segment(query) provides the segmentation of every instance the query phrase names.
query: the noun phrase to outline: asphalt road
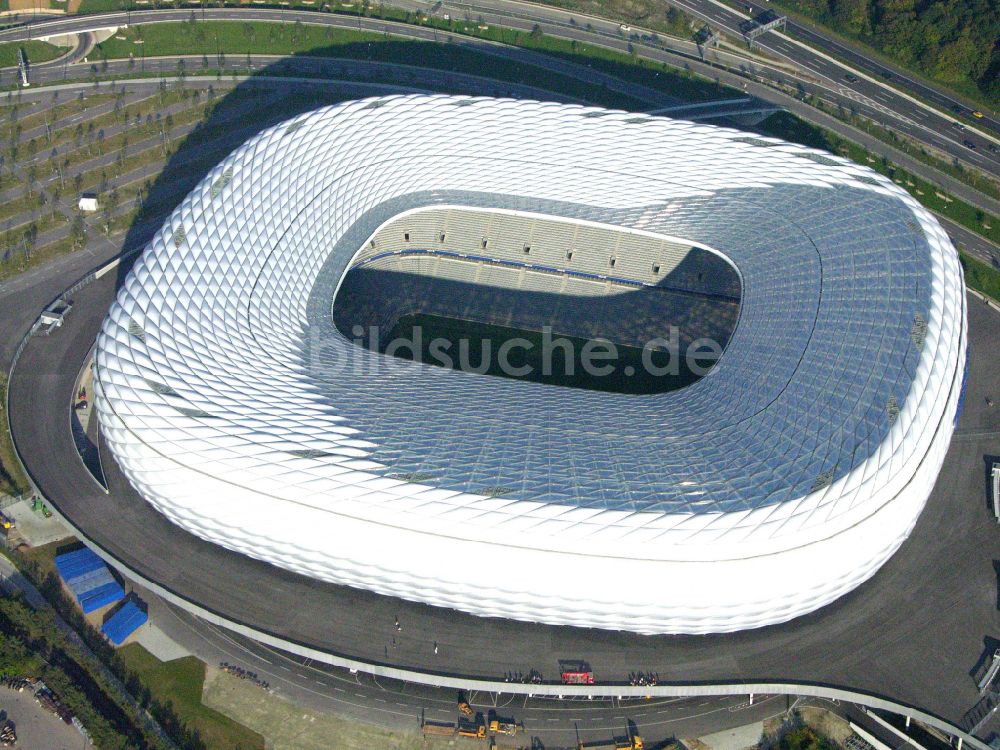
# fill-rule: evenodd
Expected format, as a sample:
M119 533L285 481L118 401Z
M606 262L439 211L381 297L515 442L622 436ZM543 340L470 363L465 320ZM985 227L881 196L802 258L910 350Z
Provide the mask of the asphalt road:
M971 111L980 110L978 106L970 105L945 89L925 83L900 67L874 59L855 46L838 41L814 26L788 20L786 30L790 35L803 41L811 47L820 50L845 61L852 66L891 82L895 88L902 88L943 109L953 112L959 107L961 116L971 117ZM995 134L1000 133L1000 119L988 112L983 112L984 117L977 121L977 127L988 130ZM769 5L756 2L747 2L755 16L769 9Z
M851 688L920 707L958 725L978 697L972 673L1000 632L996 561L1000 556L1000 538L986 505L984 454L1000 454L1000 410L987 405L986 396L1000 394L1000 371L992 354L1000 334L1000 316L970 298L971 371L962 421L935 490L909 541L871 581L827 608L784 625L724 636L650 637L486 619L322 583L260 563L199 540L169 523L136 494L111 461L105 466L112 492L104 495L77 457L66 417L76 373L89 350L116 287L113 273L76 294L76 305L63 328L31 340L13 374L11 386L11 429L35 482L54 507L103 550L148 579L235 622L249 624L293 642L375 663L436 673L501 679L506 672L537 669L551 677L559 659L587 659L603 681L625 681L632 670L657 671L662 681L681 683L749 680L817 683ZM405 629L397 633L393 623L397 616ZM501 567L479 575L504 575Z
M729 72L710 62L704 63L684 51L676 52L625 40L613 23L593 19L583 28L563 11L504 0L496 1L558 18L542 28L548 33L599 44L623 51L633 45L641 55L673 66L687 68L760 99L774 103L810 121L816 122L866 147L979 208L1000 216L1000 202L981 193L956 179L939 172L867 134L813 108L796 98L757 81L789 82L787 70L741 65L744 71ZM416 26L305 11L282 11L252 8L204 9L206 18L256 20L301 19L311 23L362 29L439 42L445 41L529 63L605 85L664 105L664 95L617 81L584 66L529 51ZM135 12L52 19L39 23L34 32L79 31L136 18ZM89 65L68 63L68 58L34 67L30 78L37 83L51 84L60 80L88 78L91 73ZM133 67L128 61L110 61L104 74L127 75L134 71L176 75L179 57L151 59L140 58ZM879 109L868 111L854 98L842 95L840 86L819 90L816 83L799 83L803 93L822 93L825 98L878 119L885 117L885 106L872 102ZM917 128L910 134L935 150L947 151L949 133L929 128ZM143 11L144 22L165 22L189 19L192 11ZM520 15L485 17L491 23L526 29L535 24ZM255 71L274 63L275 57L252 56L250 64ZM245 57L231 55L223 61L225 67L246 69ZM189 73L203 62L199 55L187 59ZM0 31L0 41L10 34L25 35L25 28ZM483 93L496 93L498 86L494 82L484 86ZM397 4L423 6L414 0L399 0ZM691 43L676 43L681 47L691 47ZM317 67L330 63L316 60ZM443 15L444 6L435 11ZM299 66L306 61L295 58Z
M857 81L846 80L847 68L821 54L817 54L774 32L758 38L760 48L804 72L796 78L784 68L770 67L763 63L745 64L748 76L797 86L802 94L813 94L864 115L949 156L991 174L1000 173L1000 152L990 152L990 144L1000 150L1000 141L968 129L957 130L957 120L921 104L880 81L859 76ZM482 18L492 25L529 30L537 24L545 34L600 45L623 52L633 51L643 58L694 67L690 43L682 43L635 29L624 33L616 22L576 14L557 8L507 0L482 0L472 3L395 0L394 5L407 9L458 17ZM107 26L189 19L195 10L144 10L132 12L38 19L27 25L0 31L0 42L41 35L85 31ZM307 11L248 8L207 9L195 14L208 19L300 20L312 23L342 25L412 34L414 26ZM738 37L746 17L710 0L673 0L677 6ZM440 40L448 36L442 32L430 32ZM966 140L976 146L972 150L965 145ZM416 33L428 32L418 27ZM709 53L710 62L716 53Z
M815 30L793 22L787 22L787 33L769 32L754 41L760 48L836 86L851 98L859 97L875 105L876 110L894 113L896 123L908 121L905 128L897 125L895 129L908 134L923 132L922 142L935 130L942 135L932 143L936 146L944 141L950 142L948 153L984 170L995 172L1000 161L1000 154L989 150L989 145L998 146L996 136L1000 131L1000 123L991 114L976 122L975 128L957 129L954 124L961 122L956 113L971 119L971 109L938 90L917 81L897 68L891 68L855 49L835 41ZM672 0L672 4L739 39L748 21L772 10L765 2L751 2L752 14L741 12L715 0ZM937 104L946 111L940 112L921 104L914 96ZM853 70L861 74L855 82L845 77ZM971 142L976 149L967 148L965 141ZM851 67L838 61L835 57L846 61ZM953 107L960 107L961 113L954 112ZM913 92L909 97L900 93Z
M276 696L291 700L300 708L325 712L402 731L417 731L422 717L430 721L453 722L456 718L456 692L336 668L279 651L205 622L145 591L142 595L150 604L151 619L169 636L211 666L226 662L256 673ZM684 698L565 700L485 693L471 693L466 696L474 709L486 715L491 709L524 724L526 736L540 741L543 748L575 747L578 738L591 743L623 734L627 723L631 721L647 743L658 743L673 737L696 737L784 714L791 703L789 696L758 696L750 706L747 696L703 696Z
M818 613L785 626L723 637L651 638L485 620L309 581L206 545L173 527L131 493L120 476L111 478L120 492L109 497L101 494L74 454L65 416L74 377L113 293L113 273L104 282L82 291L64 330L33 340L12 381L12 420L18 443L29 457L29 467L50 499L104 549L175 591L209 602L235 620L262 620L265 627L302 642L373 661L443 672L496 677L511 669L555 671L555 658L588 658L603 680L623 679L629 671L644 668L676 683L740 679L818 682L863 690L928 710L958 725L976 697L972 672L998 632L996 558L1000 556L995 526L985 508L983 455L1000 453L1000 418L984 399L1000 392L1000 380L989 355L1000 333L1000 318L970 300L973 365L965 414L938 486L910 541L868 585ZM84 257L68 256L58 274L49 270L7 294L0 288L0 319L23 331L41 306L74 279L74 270L90 265ZM407 626L390 652L396 614ZM441 644L440 661L428 647L435 639ZM153 557L160 570L143 566ZM372 613L360 622L356 610ZM266 605L260 595L263 586L268 592Z

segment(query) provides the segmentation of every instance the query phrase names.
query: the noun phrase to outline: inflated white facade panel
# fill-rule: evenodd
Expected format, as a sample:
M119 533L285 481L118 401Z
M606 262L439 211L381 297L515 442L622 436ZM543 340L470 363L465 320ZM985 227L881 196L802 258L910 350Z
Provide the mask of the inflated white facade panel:
M97 341L95 392L101 428L113 455L141 495L179 526L207 540L314 578L489 616L655 633L723 632L782 622L835 600L870 577L906 539L930 494L953 432L965 367L964 287L957 254L935 219L889 180L839 157L738 131L648 116L539 102L449 97L402 96L345 103L303 115L258 134L214 169L174 212L127 277ZM330 323L330 309L344 273L378 254L369 244L380 228L410 213L448 208L502 211L691 242L729 259L743 283L739 320L722 358L710 375L680 391L647 395L602 393L489 377L387 358L346 340ZM584 248L556 272L571 274L596 261L601 248Z

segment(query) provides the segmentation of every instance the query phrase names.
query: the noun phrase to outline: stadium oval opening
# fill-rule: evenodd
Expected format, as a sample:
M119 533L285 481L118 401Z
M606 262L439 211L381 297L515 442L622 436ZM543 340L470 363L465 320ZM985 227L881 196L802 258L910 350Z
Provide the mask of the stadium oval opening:
M436 209L391 219L369 238L342 279L332 305L333 322L340 333L358 346L397 358L489 376L515 378L552 385L628 394L662 393L686 387L710 372L723 354L739 319L742 282L735 268L721 256L689 242L552 218L460 209Z

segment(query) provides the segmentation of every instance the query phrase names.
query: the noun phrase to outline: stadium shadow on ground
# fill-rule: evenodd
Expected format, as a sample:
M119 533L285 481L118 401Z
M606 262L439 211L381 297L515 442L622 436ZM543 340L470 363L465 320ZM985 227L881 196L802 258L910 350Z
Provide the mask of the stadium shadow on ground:
M215 106L213 112L185 137L155 179L147 182L140 215L129 227L123 247L127 251L144 248L187 194L233 150L265 128L320 107L354 99L412 91L495 96L518 96L517 86L532 84L530 65L513 60L494 67L508 78L501 80L474 79L448 75L449 71L469 73L471 50L453 50L454 64L448 69L436 51L430 60L425 56L443 45L437 44L395 41L386 43L355 43L326 46L275 61L234 86L229 76L229 68L214 81L161 82L161 91L178 88L200 89L203 104ZM363 77L352 80L353 62L437 63L447 84L438 86L421 78L415 68L388 79L375 69ZM591 103L628 108L640 107L639 101L609 92L605 87L593 87ZM245 116L233 118L232 111L245 98L259 98L259 103ZM120 288L138 255L126 259L119 265L117 281ZM178 68L179 73L198 77L211 72L187 65ZM99 186L99 194L110 190L110 183ZM531 53L513 48L515 57ZM230 64L224 55L217 56L224 66ZM111 84L133 90L134 84ZM582 85L576 96L588 95ZM324 78L350 80L327 83ZM304 82L294 77L306 77L315 82ZM95 75L100 71L96 64L91 67ZM242 58L232 54L232 62ZM143 79L147 86L154 81Z
M483 53L472 47L476 40L464 40L458 45L386 38L377 42L355 42L326 45L279 59L217 97L217 109L191 132L169 158L163 171L148 185L141 215L129 228L124 245L126 251L144 247L183 198L222 159L257 132L303 112L342 101L392 93L385 83L402 92L411 86L416 91L500 97L520 95L519 87L538 87L561 93L548 98L576 99L594 105L632 110L663 104L618 93L600 85L542 69L531 63L538 52L518 47L508 47L506 57L489 56L489 69L483 69ZM678 101L701 101L718 97L727 91L716 83L698 81L681 72L666 68L639 67L565 52L551 52L547 55L665 91ZM201 76L212 73L219 62L227 70L217 76L216 90L231 84L229 74L241 55L204 54L201 69L189 61L178 65L179 76ZM380 63L425 66L441 73L440 81L427 80L418 68L401 68L398 75L387 78L376 67L347 86L323 83L324 78L351 80L354 63ZM232 120L229 105L246 96L260 96L260 105L253 108L252 115ZM119 264L117 284L123 284L135 256ZM305 76L319 83L265 80L270 77L289 78ZM186 85L207 91L211 83L187 81ZM192 23L192 34L197 35L201 27ZM96 76L101 68L95 64L91 69ZM128 70L139 72L132 62ZM254 44L248 41L248 54Z
M434 338L455 339L455 366L460 365L460 339L468 339L468 360L473 367L483 359L483 341L519 337L534 343L529 349L512 349L508 361L516 371L527 365L533 373L525 379L567 386L626 393L664 392L689 385L704 375L693 372L683 354L692 338L707 337L724 349L738 318L738 298L721 302L659 294L660 289L632 289L605 296L595 309L593 297L575 298L571 295L494 289L489 295L490 315L477 317L461 310L461 301L473 296L483 298L484 287L455 284L434 292L414 290L425 299L453 300L450 308L433 310L414 307L395 316L393 324L382 328L386 344L394 338L412 336L415 321L432 342ZM374 44L332 45L309 51L309 57L292 56L277 61L237 84L220 74L215 81L193 80L158 84L161 92L184 87L201 91L197 106L211 106L213 111L180 142L156 178L146 183L140 216L129 227L123 247L126 252L142 250L185 196L226 156L261 130L313 109L347 100L404 91L408 85L450 93L490 96L517 96L518 87L547 82L530 79L530 51L512 48L512 59L499 60L489 73L501 80L472 79L446 74L438 87L403 70L388 82L379 68L358 81L323 83L321 76L350 79L356 62L413 63L414 59L444 72L469 73L476 51L420 42L387 41ZM580 360L586 343L603 338L615 344L614 374L592 378ZM594 85L587 90L571 86L567 94L587 97L593 104L636 108L641 103ZM554 334L570 339L572 355L538 360L528 354L543 354L542 330L548 325ZM337 307L346 331L357 324L367 327L372 321L371 313L339 304L350 296L341 293ZM656 337L670 341L672 325L679 331L680 357L654 345L645 353L642 346ZM135 252L118 266L116 283L121 288L140 253ZM377 279L377 286L412 286L403 276L392 280L383 275ZM353 271L353 281L374 284L377 278ZM486 374L504 374L496 356ZM666 72L641 71L647 84ZM283 81L294 76L303 76L320 82ZM522 313L529 310L543 311L528 320ZM660 287L670 288L672 274L668 274ZM713 363L703 358L699 362L706 371ZM618 67L608 64L608 74L619 72ZM405 358L407 350L398 348L396 354ZM557 307L564 311L561 318L553 313ZM551 83L567 77L554 74ZM189 66L188 75L201 73Z
M243 143L261 131L297 115L326 105L361 97L337 90L324 90L316 86L302 87L276 85L265 87L251 79L217 95L214 109L211 115L197 126L179 145L157 177L147 184L141 213L128 229L123 247L125 252L143 249L162 227L163 223L191 190L218 164ZM233 110L248 99L259 99L251 116L233 123ZM119 265L117 283L120 288L141 252L137 252ZM205 101L209 98L207 83L198 83ZM226 85L224 80L217 85Z

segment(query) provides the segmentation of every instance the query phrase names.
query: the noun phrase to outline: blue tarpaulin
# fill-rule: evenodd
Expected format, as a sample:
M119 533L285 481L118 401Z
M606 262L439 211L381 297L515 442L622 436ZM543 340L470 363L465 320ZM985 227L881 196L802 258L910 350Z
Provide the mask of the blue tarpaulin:
M137 629L148 620L147 614L138 607L135 602L129 600L103 624L102 631L115 646L120 645Z
M63 580L77 599L84 613L88 613L107 605L120 600L124 597L124 591L121 586L114 578L103 560L87 547L73 552L57 556L55 560L56 567Z

